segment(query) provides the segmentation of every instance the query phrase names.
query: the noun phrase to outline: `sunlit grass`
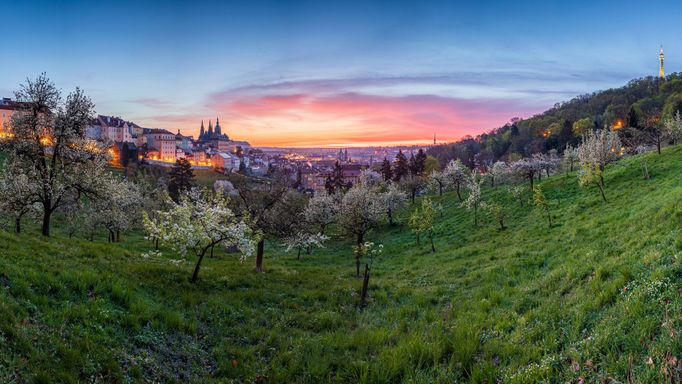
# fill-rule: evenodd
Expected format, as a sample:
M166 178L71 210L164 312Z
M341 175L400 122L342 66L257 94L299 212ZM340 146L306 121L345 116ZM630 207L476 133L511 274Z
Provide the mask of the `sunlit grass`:
M93 243L59 236L48 240L37 237L37 229L20 236L0 232L0 382L160 381L171 382L318 382L380 383L393 382L566 382L583 377L586 382L617 381L659 382L679 373L672 358L682 358L682 310L680 261L682 209L682 147L674 147L660 155L645 154L652 178L645 181L640 170L641 157L630 158L610 168L606 180L607 203L602 202L598 190L579 187L575 175L557 175L541 184L552 205L555 226L548 228L545 217L526 203L523 207L506 194L505 187L485 190L485 198L502 200L512 211L503 231L491 220L474 229L471 213L464 211L451 193L433 200L444 204L444 217L438 221L435 254L425 245L419 248L406 226L384 227L367 238L386 245L385 257L377 264L370 285L370 304L363 312L358 309L360 281L355 278L350 242L336 241L298 260L273 243L266 251L266 274L253 273L252 259L242 265L235 255L220 253L205 262L198 284L190 284L191 261L175 265L177 256L165 249L164 257L145 259L140 255L152 246L138 234L126 235L122 244L106 244L104 236Z

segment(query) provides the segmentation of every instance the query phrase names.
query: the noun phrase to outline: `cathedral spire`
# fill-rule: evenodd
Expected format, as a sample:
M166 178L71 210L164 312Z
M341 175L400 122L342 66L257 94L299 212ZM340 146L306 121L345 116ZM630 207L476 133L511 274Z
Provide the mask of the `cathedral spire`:
M216 119L215 132L217 135L221 135L222 134L221 129L220 123L219 122L219 118L217 117Z
M201 124L200 131L199 139L202 139L205 135L205 130L203 120L201 120Z
M213 129L212 122L213 121L209 120L208 133L209 136L213 135Z
M658 67L658 77L662 79L666 78L665 77L665 70L663 66L663 61L664 57L663 52L663 47L661 44L661 51L658 55L659 66Z

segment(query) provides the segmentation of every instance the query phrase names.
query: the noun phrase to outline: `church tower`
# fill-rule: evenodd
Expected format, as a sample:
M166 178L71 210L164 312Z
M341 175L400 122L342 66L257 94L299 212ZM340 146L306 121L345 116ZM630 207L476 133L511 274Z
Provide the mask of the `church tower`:
M222 134L221 129L220 122L219 124L219 119L217 116L216 121L215 131L216 135L220 135Z
M199 139L203 139L203 138L205 135L205 130L203 121L202 119L201 123Z
M208 134L209 137L213 135L213 130L212 121L210 120L209 119Z
M661 51L658 55L658 60L660 64L659 63L658 72L658 77L662 79L666 78L665 77L665 70L663 67L663 47L661 44Z

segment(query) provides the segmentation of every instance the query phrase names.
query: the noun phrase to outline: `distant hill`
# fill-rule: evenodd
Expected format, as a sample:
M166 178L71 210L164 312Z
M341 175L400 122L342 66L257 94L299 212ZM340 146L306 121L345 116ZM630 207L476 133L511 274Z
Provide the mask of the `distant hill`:
M513 160L539 152L554 150L562 152L566 146L578 144L581 138L574 130L574 124L580 120L583 127L588 124L595 129L600 129L605 127L618 129L632 127L636 129L646 129L648 124L659 122L682 110L682 73L672 73L663 80L656 77L648 77L632 80L625 86L578 96L569 101L557 104L549 110L527 119L514 118L507 124L475 137L467 137L455 143L433 147L428 152L444 164L451 159L458 158L471 167L475 165L500 160Z

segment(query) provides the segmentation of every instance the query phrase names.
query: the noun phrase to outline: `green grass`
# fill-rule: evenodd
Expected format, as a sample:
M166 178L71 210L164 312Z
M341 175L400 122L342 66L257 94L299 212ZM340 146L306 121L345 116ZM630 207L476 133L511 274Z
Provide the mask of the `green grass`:
M625 160L609 168L606 180L607 203L603 203L596 189L579 187L574 174L556 176L540 184L551 201L556 224L549 229L542 213L511 200L502 188L485 190L485 198L502 199L512 210L507 230L499 231L491 219L474 229L471 215L460 208L453 193L434 199L445 206L444 216L437 225L436 254L431 254L426 244L419 249L406 227L382 228L367 238L386 245L385 256L375 267L367 309L357 309L360 280L355 279L350 243L337 241L299 260L271 244L266 251L266 274L253 273L253 259L241 265L235 255L219 254L204 263L198 284L189 283L193 260L176 265L170 260L178 257L167 251L163 257L146 259L140 255L151 247L138 233L126 236L120 245L59 237L41 239L33 232L19 236L0 232L0 382L286 382L309 383L558 382L659 382L680 380L677 359L682 358L682 276L680 227L682 223L682 146ZM640 161L647 160L652 179L641 178Z

